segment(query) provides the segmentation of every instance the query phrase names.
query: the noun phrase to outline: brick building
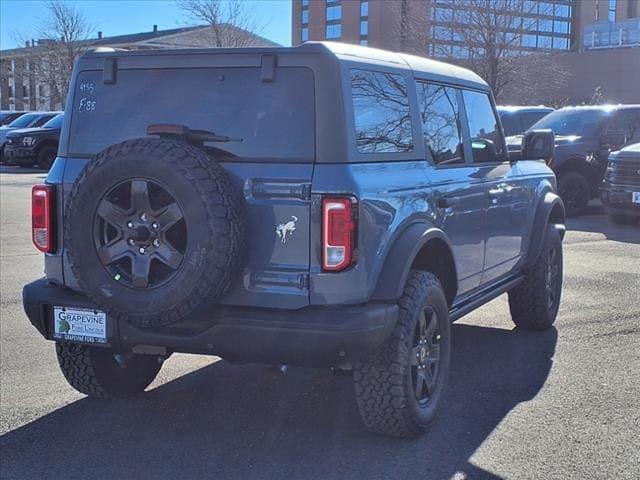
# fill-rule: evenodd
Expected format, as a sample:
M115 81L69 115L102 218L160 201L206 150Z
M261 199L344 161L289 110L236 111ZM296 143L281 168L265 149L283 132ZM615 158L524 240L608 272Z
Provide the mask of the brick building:
M589 97L587 90L601 85L609 101L624 102L640 102L640 90L635 87L640 74L640 0L523 0L517 4L524 28L516 44L510 46L509 54L522 58L528 53L548 53L554 55L554 61L570 69L568 86L561 91L545 92L544 82L539 85L540 92L529 100L555 97L577 102ZM296 45L308 40L328 40L352 43L440 58L463 64L470 54L469 46L458 33L464 26L467 11L473 6L473 2L462 0L292 0L292 44ZM529 99L519 99L515 96L511 101L527 103ZM523 59L522 68L527 68L527 62ZM509 36L509 29L504 29L504 34ZM607 50L597 53L593 50Z

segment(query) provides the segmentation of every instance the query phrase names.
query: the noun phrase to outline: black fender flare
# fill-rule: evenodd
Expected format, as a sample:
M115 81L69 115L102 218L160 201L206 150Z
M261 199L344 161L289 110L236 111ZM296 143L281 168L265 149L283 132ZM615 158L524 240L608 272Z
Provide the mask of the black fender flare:
M550 224L559 231L562 240L564 238L565 230L565 208L562 199L555 192L547 191L542 197L537 206L533 224L529 235L530 239L524 264L525 268L531 266L538 257L541 251L546 230L547 225Z
M420 222L409 225L396 238L388 252L381 270L372 296L372 300L383 301L394 301L401 297L411 266L421 250L429 241L436 239L442 240L447 246L450 252L452 252L451 244L447 236L442 230L427 223ZM454 261L453 265L454 273L456 268ZM457 288L457 272L455 276Z

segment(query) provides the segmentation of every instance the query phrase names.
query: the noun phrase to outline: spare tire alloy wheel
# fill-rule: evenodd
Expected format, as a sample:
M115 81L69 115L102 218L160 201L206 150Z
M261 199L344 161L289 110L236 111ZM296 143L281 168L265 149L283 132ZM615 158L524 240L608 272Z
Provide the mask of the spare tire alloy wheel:
M139 327L152 327L176 324L199 313L202 307L216 302L227 290L242 268L246 239L246 227L244 199L223 168L203 151L182 141L152 138L142 138L113 145L97 155L95 160L88 163L76 180L64 211L64 244L70 267L82 291L111 317L121 319Z
M188 234L181 207L164 188L154 181L145 179L134 179L117 185L100 200L94 225L94 243L101 262L115 280L133 288L153 288L169 281L180 267L184 259Z

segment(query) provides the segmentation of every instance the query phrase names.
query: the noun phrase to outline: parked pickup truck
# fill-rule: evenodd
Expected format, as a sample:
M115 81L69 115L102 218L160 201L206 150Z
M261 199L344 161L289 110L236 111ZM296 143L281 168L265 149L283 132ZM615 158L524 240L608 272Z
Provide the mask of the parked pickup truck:
M127 397L144 391L173 351L219 356L228 361L352 368L357 401L364 424L373 431L396 436L418 435L431 424L442 401L450 366L452 322L506 292L512 321L520 328L548 329L556 318L562 289L564 210L553 173L542 160L553 155L552 131L530 131L523 139L522 160L510 161L492 93L483 79L465 69L419 57L336 43L307 43L299 47L85 53L74 68L58 154L44 184L33 187L33 242L45 257L45 277L23 287L24 309L41 336L54 342L61 371L73 388L92 397Z

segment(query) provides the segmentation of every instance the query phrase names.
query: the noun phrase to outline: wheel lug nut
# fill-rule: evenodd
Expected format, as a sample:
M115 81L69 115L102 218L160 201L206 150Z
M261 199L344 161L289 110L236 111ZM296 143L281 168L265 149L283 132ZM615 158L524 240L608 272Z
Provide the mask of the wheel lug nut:
M157 222L153 222L152 224L152 228L157 230L159 227L159 226Z
M160 243L159 238L158 240L157 238L153 240L153 244L155 247L159 247Z
M129 228L133 228L133 224L130 220L128 223L127 221L127 227Z
M130 246L133 246L135 242L134 241L132 238L129 238L127 242Z
M140 247L139 249L139 253L143 254L145 253L145 249L144 247Z

